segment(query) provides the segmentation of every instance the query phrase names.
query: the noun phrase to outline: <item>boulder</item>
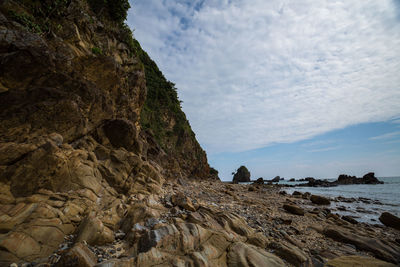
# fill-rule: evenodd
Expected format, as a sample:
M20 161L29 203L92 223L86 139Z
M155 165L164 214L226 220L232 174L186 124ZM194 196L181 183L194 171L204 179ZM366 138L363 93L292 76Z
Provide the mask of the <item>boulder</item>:
M85 241L91 245L103 245L114 241L114 235L113 231L108 228L97 218L92 214L86 217L82 222L78 229L78 233L76 238L76 242L81 242Z
M76 243L73 247L62 254L60 259L55 266L58 267L66 266L85 267L90 267L94 266L97 262L97 258L94 254L88 247L81 243Z
M342 216L342 219L346 221L351 223L352 224L358 224L358 221L353 218L350 216Z
M263 177L258 178L255 182L255 184L263 185L264 184L264 180Z
M400 230L400 218L388 212L383 212L379 218L379 219L381 222L383 224L389 227L396 228L394 229Z
M245 166L241 166L236 172L233 177L233 183L238 184L236 183L243 182L250 182L250 173L246 167Z
M179 192L171 197L171 201L173 205L178 206L184 209L191 211L196 211L196 209L193 204L190 198L186 197L183 193Z
M295 266L301 266L307 261L307 257L306 254L297 247L293 245L287 243L281 242L282 243L273 242L268 245L268 248L273 249L275 254L287 261Z
M303 216L304 214L304 210L296 205L292 204L284 204L283 207L285 210L292 214Z
M295 180L295 178L291 178L290 180L289 178L289 182L294 182Z
M316 195L311 195L310 198L311 202L318 205L330 205L330 200L327 198L322 196Z

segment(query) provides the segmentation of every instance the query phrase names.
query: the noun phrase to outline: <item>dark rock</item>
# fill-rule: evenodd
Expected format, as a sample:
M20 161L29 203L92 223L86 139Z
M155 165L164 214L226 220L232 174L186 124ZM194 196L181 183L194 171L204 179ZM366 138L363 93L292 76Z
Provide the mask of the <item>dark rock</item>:
M370 172L370 173L365 174L362 179L364 184L381 184L385 183L383 181L379 181L375 176L374 172Z
M351 223L352 224L358 224L358 221L353 218L349 216L342 216L342 219L346 221Z
M110 120L105 123L103 127L105 135L106 135L112 145L116 147L116 148L123 147L128 150L136 152L140 152L139 150L139 146L137 142L137 134L136 129L132 122L125 119L113 119L115 120Z
M280 191L279 194L282 195L286 195L287 194L286 191Z
M295 191L291 194L294 196L302 196L303 194L302 193L298 191Z
M338 179L336 181L330 182L327 180L323 180L315 179L311 177L308 177L304 179L299 180L302 181L308 181L308 183L304 184L298 184L298 186L322 187L330 187L340 185L361 184L383 184L383 182L378 180L372 172L363 176L362 178L358 178L354 176L351 176L343 174L339 175Z
M292 178L288 181L290 182L294 182L295 180L295 178Z
M284 203L283 208L290 213L297 215L303 216L304 214L304 210L296 205L292 204L285 204Z
M319 205L330 205L330 200L328 198L321 196L315 195L311 195L310 199L312 202L313 203Z
M264 183L264 179L261 177L257 179L254 183L256 184L263 185Z
M277 176L270 181L272 182L279 182L280 180L280 176Z
M243 182L250 182L250 173L246 167L245 166L241 166L236 172L234 175L233 179L233 183L238 184L236 183Z
M396 228L394 229L400 230L400 218L390 213L386 212L383 212L379 218L379 219L382 223L383 224L389 227Z

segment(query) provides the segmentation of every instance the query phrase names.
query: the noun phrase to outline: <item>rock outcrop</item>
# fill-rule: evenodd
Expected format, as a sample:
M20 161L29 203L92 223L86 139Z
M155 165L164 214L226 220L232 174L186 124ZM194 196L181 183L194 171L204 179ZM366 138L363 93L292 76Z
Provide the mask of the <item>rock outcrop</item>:
M311 178L311 177L303 179L303 181L308 181L308 183L298 184L297 186L323 187L331 187L341 185L362 184L383 184L384 182L379 180L376 178L374 173L372 172L365 174L362 178L358 178L355 176L351 176L343 174L339 175L338 179L335 181L331 182L327 180L322 180Z
M233 179L233 183L246 182L250 182L250 173L246 167L244 166L240 166L238 170L234 174Z

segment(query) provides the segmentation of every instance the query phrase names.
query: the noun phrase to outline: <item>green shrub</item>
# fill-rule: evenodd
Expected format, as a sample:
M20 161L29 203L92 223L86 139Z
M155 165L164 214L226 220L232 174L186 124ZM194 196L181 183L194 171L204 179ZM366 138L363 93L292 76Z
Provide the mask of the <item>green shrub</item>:
M122 23L126 20L127 14L128 9L129 11L130 5L128 0L127 0L108 0L108 3L109 13L112 19L118 22Z
M103 53L101 49L97 47L93 47L91 50L93 54L98 55L102 55Z
M42 33L42 30L40 26L34 22L34 18L31 16L25 13L18 13L12 10L10 10L9 13L12 19L13 19L25 27L30 31L36 33Z
M128 9L129 11L130 5L128 0L88 0L89 4L93 11L95 13L99 16L101 16L106 9L107 12L111 19L121 24L126 20Z

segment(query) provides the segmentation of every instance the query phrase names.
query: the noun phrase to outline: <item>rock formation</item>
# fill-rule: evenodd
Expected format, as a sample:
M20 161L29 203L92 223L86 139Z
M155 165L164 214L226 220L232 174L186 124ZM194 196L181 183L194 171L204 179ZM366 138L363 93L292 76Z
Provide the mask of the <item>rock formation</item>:
M236 184L240 182L250 182L250 173L246 167L244 166L240 166L238 170L234 174L233 179L233 183Z
M376 178L374 173L372 172L365 174L362 178L358 178L355 176L351 176L343 174L339 175L338 179L335 181L331 182L326 180L322 180L311 178L311 177L300 180L301 181L308 181L308 183L298 184L297 186L323 187L330 187L340 185L362 184L382 184L384 183Z

